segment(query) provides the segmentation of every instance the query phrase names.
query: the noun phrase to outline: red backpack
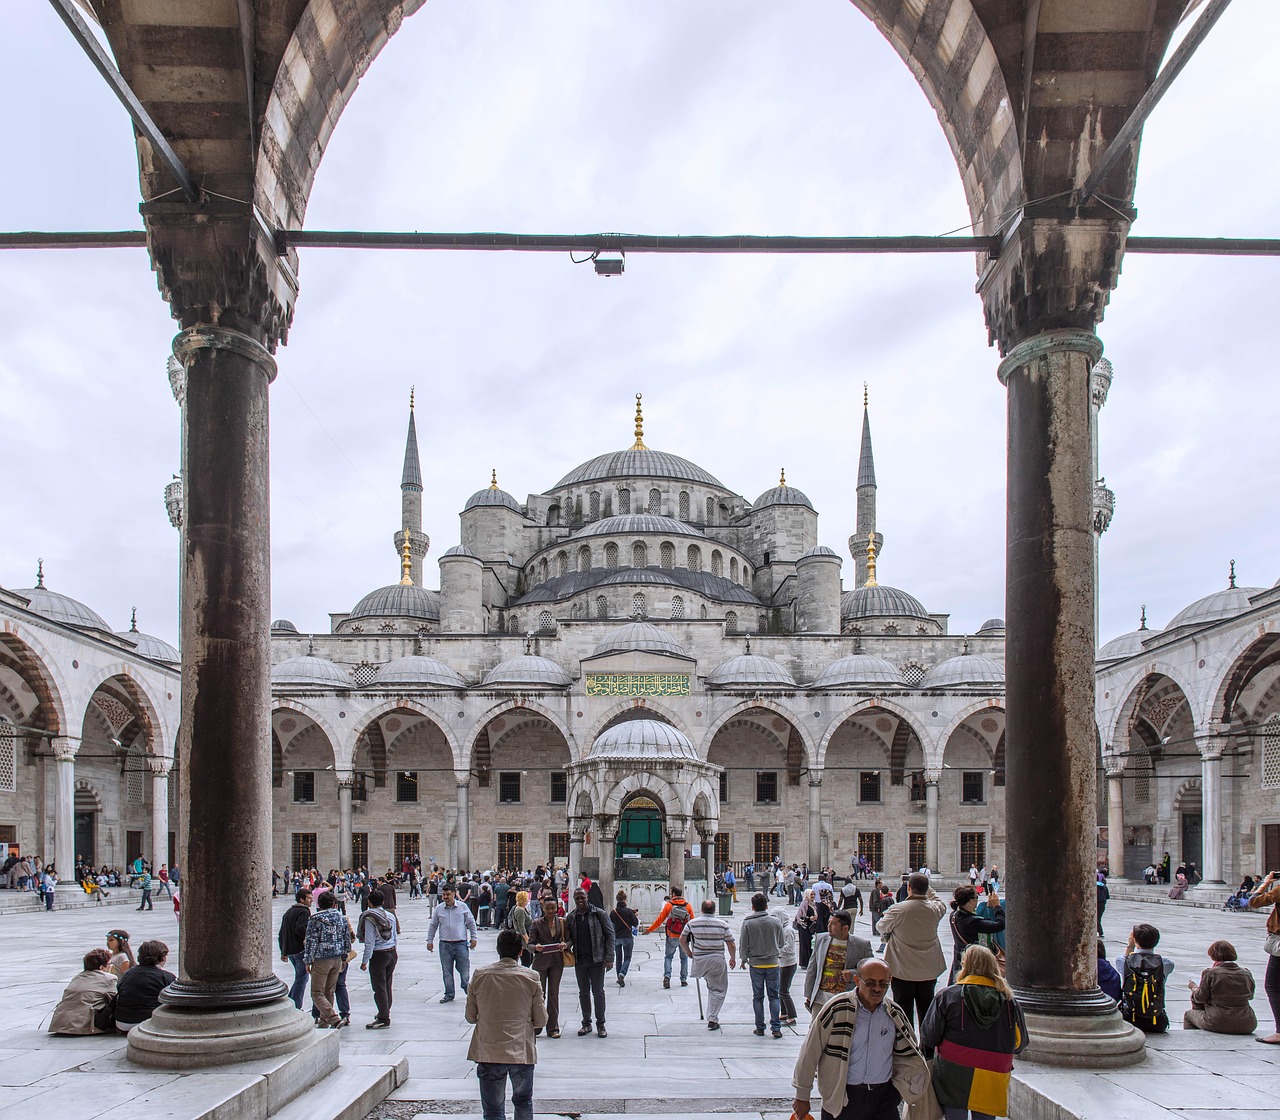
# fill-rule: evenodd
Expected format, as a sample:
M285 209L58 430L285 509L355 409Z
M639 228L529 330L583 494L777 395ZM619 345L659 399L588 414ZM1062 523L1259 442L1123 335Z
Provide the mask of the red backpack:
M678 938L683 932L690 918L688 904L682 899L673 899L671 911L665 923L665 929L668 936Z

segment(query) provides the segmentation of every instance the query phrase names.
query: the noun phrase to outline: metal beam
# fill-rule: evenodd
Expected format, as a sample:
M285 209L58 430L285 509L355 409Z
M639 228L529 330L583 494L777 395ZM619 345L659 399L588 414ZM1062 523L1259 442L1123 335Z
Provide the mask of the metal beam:
M1190 59L1232 0L1210 0L1209 4L1158 74L1102 156L1099 163L1079 190L1075 206L1081 207L1087 204L1097 192L1103 181L1140 132L1148 116Z
M170 169L188 200L194 202L199 199L199 191L188 171L115 65L71 0L49 0L52 6L65 23L128 112L138 130L145 136L166 166Z

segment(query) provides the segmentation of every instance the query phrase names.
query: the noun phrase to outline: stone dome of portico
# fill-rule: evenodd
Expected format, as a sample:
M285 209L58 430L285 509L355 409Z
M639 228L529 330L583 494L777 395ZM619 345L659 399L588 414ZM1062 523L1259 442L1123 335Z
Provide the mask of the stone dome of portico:
M679 760L700 761L697 750L687 736L671 725L657 720L637 719L619 723L603 731L593 743L588 757L588 761L650 761Z
M633 621L610 631L595 647L593 656L637 651L684 657L688 656L686 649L670 633L651 623L643 621Z

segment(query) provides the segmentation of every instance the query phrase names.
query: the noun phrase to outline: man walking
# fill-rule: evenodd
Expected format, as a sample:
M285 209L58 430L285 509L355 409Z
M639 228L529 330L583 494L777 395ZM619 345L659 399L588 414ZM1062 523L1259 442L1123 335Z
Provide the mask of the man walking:
M475 1025L467 1057L476 1063L484 1120L506 1120L505 1107L506 1082L511 1079L514 1120L533 1120L533 1078L536 1059L535 1036L548 1022L537 973L517 963L523 947L523 938L513 930L503 928L497 936L497 962L477 968L466 997L465 1019Z
M289 997L300 1010L302 1006L302 996L307 984L307 971L304 957L305 941L311 912L312 892L302 887L295 893L295 903L284 913L278 933L278 941L282 961L289 961L294 966L294 979L289 992Z
M768 915L768 896L757 892L751 899L752 911L742 922L738 942L742 968L750 968L756 1036L763 1036L765 1032L764 1003L767 994L769 1006L771 1032L774 1038L782 1038L779 975L779 956L784 944L782 928Z
M369 972L375 1002L376 1012L374 1020L366 1025L366 1029L385 1029L391 1025L390 1013L393 1000L392 985L394 971L398 960L397 945L397 919L395 913L384 908L385 897L380 889L372 889L368 896L369 908L362 913L356 931L364 946L361 970Z
M719 1030L719 1014L727 994L729 974L735 967L735 942L727 922L716 916L716 903L709 899L702 902L700 916L693 918L685 927L679 938L681 952L692 957L692 974L695 980L700 978L706 981L708 990L707 1025L710 1030ZM728 962L726 969L725 956L727 950Z
M140 904L137 908L138 911L154 909L152 898L152 877L149 871L143 868L137 880L142 892Z
M679 950L683 931L687 923L694 918L693 909L683 897L681 886L672 885L670 897L646 933L652 933L660 927L664 928L665 941L663 989L670 989L673 958ZM680 953L680 981L682 986L688 986L688 956Z
M162 863L157 876L160 885L159 889L165 893L166 897L172 898L172 892L170 887L168 866Z
M317 1014L317 1025L322 1028L337 1028L343 1025L342 1018L335 1009L333 1002L340 974L345 966L351 946L351 932L345 917L336 907L336 899L332 891L324 891L319 898L317 912L309 918L304 942L304 961L311 978L311 999Z
M816 1074L821 1104L821 1120L898 1120L900 1100L915 1105L927 1092L931 1075L906 1014L885 997L890 985L890 969L881 961L872 959L859 965L855 990L834 996L814 1017L794 1068L794 1115L801 1118L810 1114L810 1097Z
M604 974L614 967L614 935L611 921L601 908L590 905L585 891L580 888L573 892L574 907L565 918L568 945L574 956L582 1020L579 1037L591 1033L592 1003L594 999L596 1032L600 1038L606 1038Z
M893 1000L905 1012L908 1020L921 1025L933 999L937 978L948 966L938 936L938 923L947 911L947 906L930 887L928 877L921 872L909 876L907 898L888 908L879 919L879 933L887 942L884 960L893 975Z
M869 941L852 933L853 916L846 910L839 910L832 913L829 919L827 932L816 935L806 974L804 984L805 1005L815 1016L821 1007L836 995L853 989L856 970L861 961L874 956Z
M441 902L431 916L427 936L427 947L430 952L435 952L434 944L438 930L441 938L440 956L444 985L444 993L439 1002L443 1004L455 1000L455 988L454 971L456 967L463 993L467 992L471 974L470 968L469 951L477 946L477 925L469 907L458 901L454 889L446 884L441 893Z

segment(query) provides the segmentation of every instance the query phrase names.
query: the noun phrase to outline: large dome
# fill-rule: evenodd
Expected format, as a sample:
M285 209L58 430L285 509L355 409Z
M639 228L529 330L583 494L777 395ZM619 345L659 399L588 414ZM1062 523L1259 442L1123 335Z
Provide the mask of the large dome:
M306 655L285 660L274 666L271 672L271 682L273 686L292 686L331 689L349 689L352 685L351 677L332 661L312 655Z
M921 690L926 691L967 686L997 685L1003 688L1005 681L1005 669L1002 663L980 655L968 653L947 659L935 666L926 673L919 686Z
M1199 626L1233 617L1251 608L1250 598L1263 593L1263 588L1233 586L1199 599L1182 610L1170 621L1167 630L1171 631L1181 627Z
M95 629L111 633L111 627L99 614L83 603L62 594L50 591L41 585L33 589L17 589L14 593L28 600L32 611L50 620L80 628Z
M898 669L885 659L868 654L857 654L838 659L821 672L810 688L815 691L849 688L886 687L901 689L905 687L905 681Z
M650 534L691 536L705 539L706 534L692 525L666 516L647 514L613 515L591 523L573 535L573 540L589 536Z
M908 593L886 585L871 585L844 592L841 605L841 616L845 619L891 617L902 617L929 621L929 616L923 605Z
M640 719L625 721L607 729L598 736L591 748L589 758L595 760L615 760L622 761L676 759L698 760L697 750L684 734L671 725L655 720Z
M555 490L574 485L595 481L662 478L700 484L724 490L723 484L704 469L679 456L646 448L632 449L600 455L570 471L551 489Z
M793 689L798 686L789 671L781 664L771 659L757 655L745 654L730 659L715 668L706 678L707 687L719 688L760 687Z
M374 590L362 598L351 611L348 621L370 618L408 618L428 620L438 620L440 616L438 593L414 585L394 584Z
M462 677L450 667L437 659L423 655L410 655L392 661L380 671L374 687L389 685L435 687L455 689L465 688L466 684Z
M505 687L562 688L572 683L569 674L555 662L540 656L525 654L502 661L484 677L482 688Z
M687 651L673 636L652 623L641 621L634 621L610 631L595 647L593 656L615 653L639 651L684 657L688 656Z

